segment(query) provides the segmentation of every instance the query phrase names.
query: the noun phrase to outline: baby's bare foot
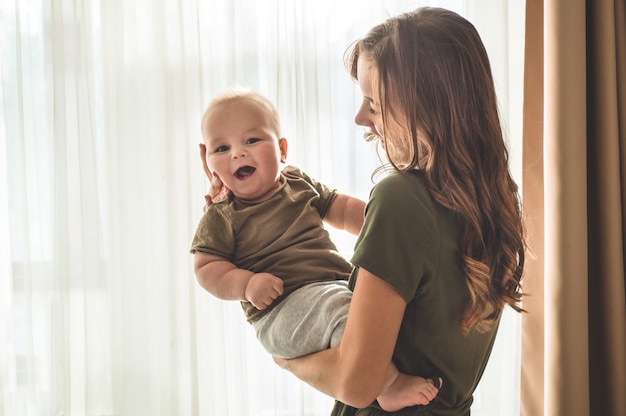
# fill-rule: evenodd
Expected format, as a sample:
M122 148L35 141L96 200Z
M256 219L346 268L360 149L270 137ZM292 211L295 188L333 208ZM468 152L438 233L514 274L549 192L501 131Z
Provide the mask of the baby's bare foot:
M385 391L381 393L377 399L379 404L383 410L390 412L396 411L409 406L429 404L437 395L442 382L440 377L437 381L439 381L439 387L435 386L432 380L400 373L394 382Z

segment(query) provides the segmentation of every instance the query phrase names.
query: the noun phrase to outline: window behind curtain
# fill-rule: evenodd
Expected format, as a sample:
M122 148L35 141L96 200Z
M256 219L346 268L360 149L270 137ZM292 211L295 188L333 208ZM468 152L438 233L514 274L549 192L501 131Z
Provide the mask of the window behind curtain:
M200 116L212 96L235 84L252 87L275 101L281 114L284 133L290 144L288 161L331 186L366 200L372 185L370 175L378 163L374 147L362 139L363 131L352 122L362 96L343 66L343 54L350 43L387 17L427 4L451 8L474 21L488 47L512 151L514 171L519 169L523 2L481 1L320 0L315 2L283 0L140 0L120 2L91 0L10 0L0 3L0 378L0 415L327 415L333 401L276 367L269 356L261 349L236 302L223 302L209 296L195 282L188 248L200 216L206 184L198 157ZM507 311L489 367L476 394L473 415L514 415L518 413L519 317ZM349 258L355 238L330 230L343 254Z

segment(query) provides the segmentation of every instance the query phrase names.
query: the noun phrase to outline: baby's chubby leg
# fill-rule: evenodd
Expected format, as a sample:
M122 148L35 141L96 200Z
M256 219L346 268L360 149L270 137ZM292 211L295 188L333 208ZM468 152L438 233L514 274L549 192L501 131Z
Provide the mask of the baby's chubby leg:
M351 292L343 281L336 282L323 282L310 284L293 292L266 315L253 324L257 337L265 348L272 356L284 358L294 358L320 351L339 344L344 330L351 296Z

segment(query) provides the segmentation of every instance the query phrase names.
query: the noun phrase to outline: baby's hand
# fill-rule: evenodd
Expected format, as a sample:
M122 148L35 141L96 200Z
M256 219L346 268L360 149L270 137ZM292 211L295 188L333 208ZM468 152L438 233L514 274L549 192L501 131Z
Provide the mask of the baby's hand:
M244 295L248 302L261 311L271 304L279 296L283 293L283 280L269 273L255 273L248 283Z

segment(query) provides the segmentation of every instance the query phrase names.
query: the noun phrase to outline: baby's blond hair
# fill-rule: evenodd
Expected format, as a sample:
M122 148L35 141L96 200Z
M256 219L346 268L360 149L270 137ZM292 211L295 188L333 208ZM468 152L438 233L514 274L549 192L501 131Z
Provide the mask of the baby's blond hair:
M201 130L204 137L205 122L210 111L218 106L228 104L235 102L247 102L255 105L267 116L270 126L274 131L277 138L281 137L280 117L276 106L268 99L264 96L250 89L242 87L233 87L216 96L212 99L204 113L201 123Z

